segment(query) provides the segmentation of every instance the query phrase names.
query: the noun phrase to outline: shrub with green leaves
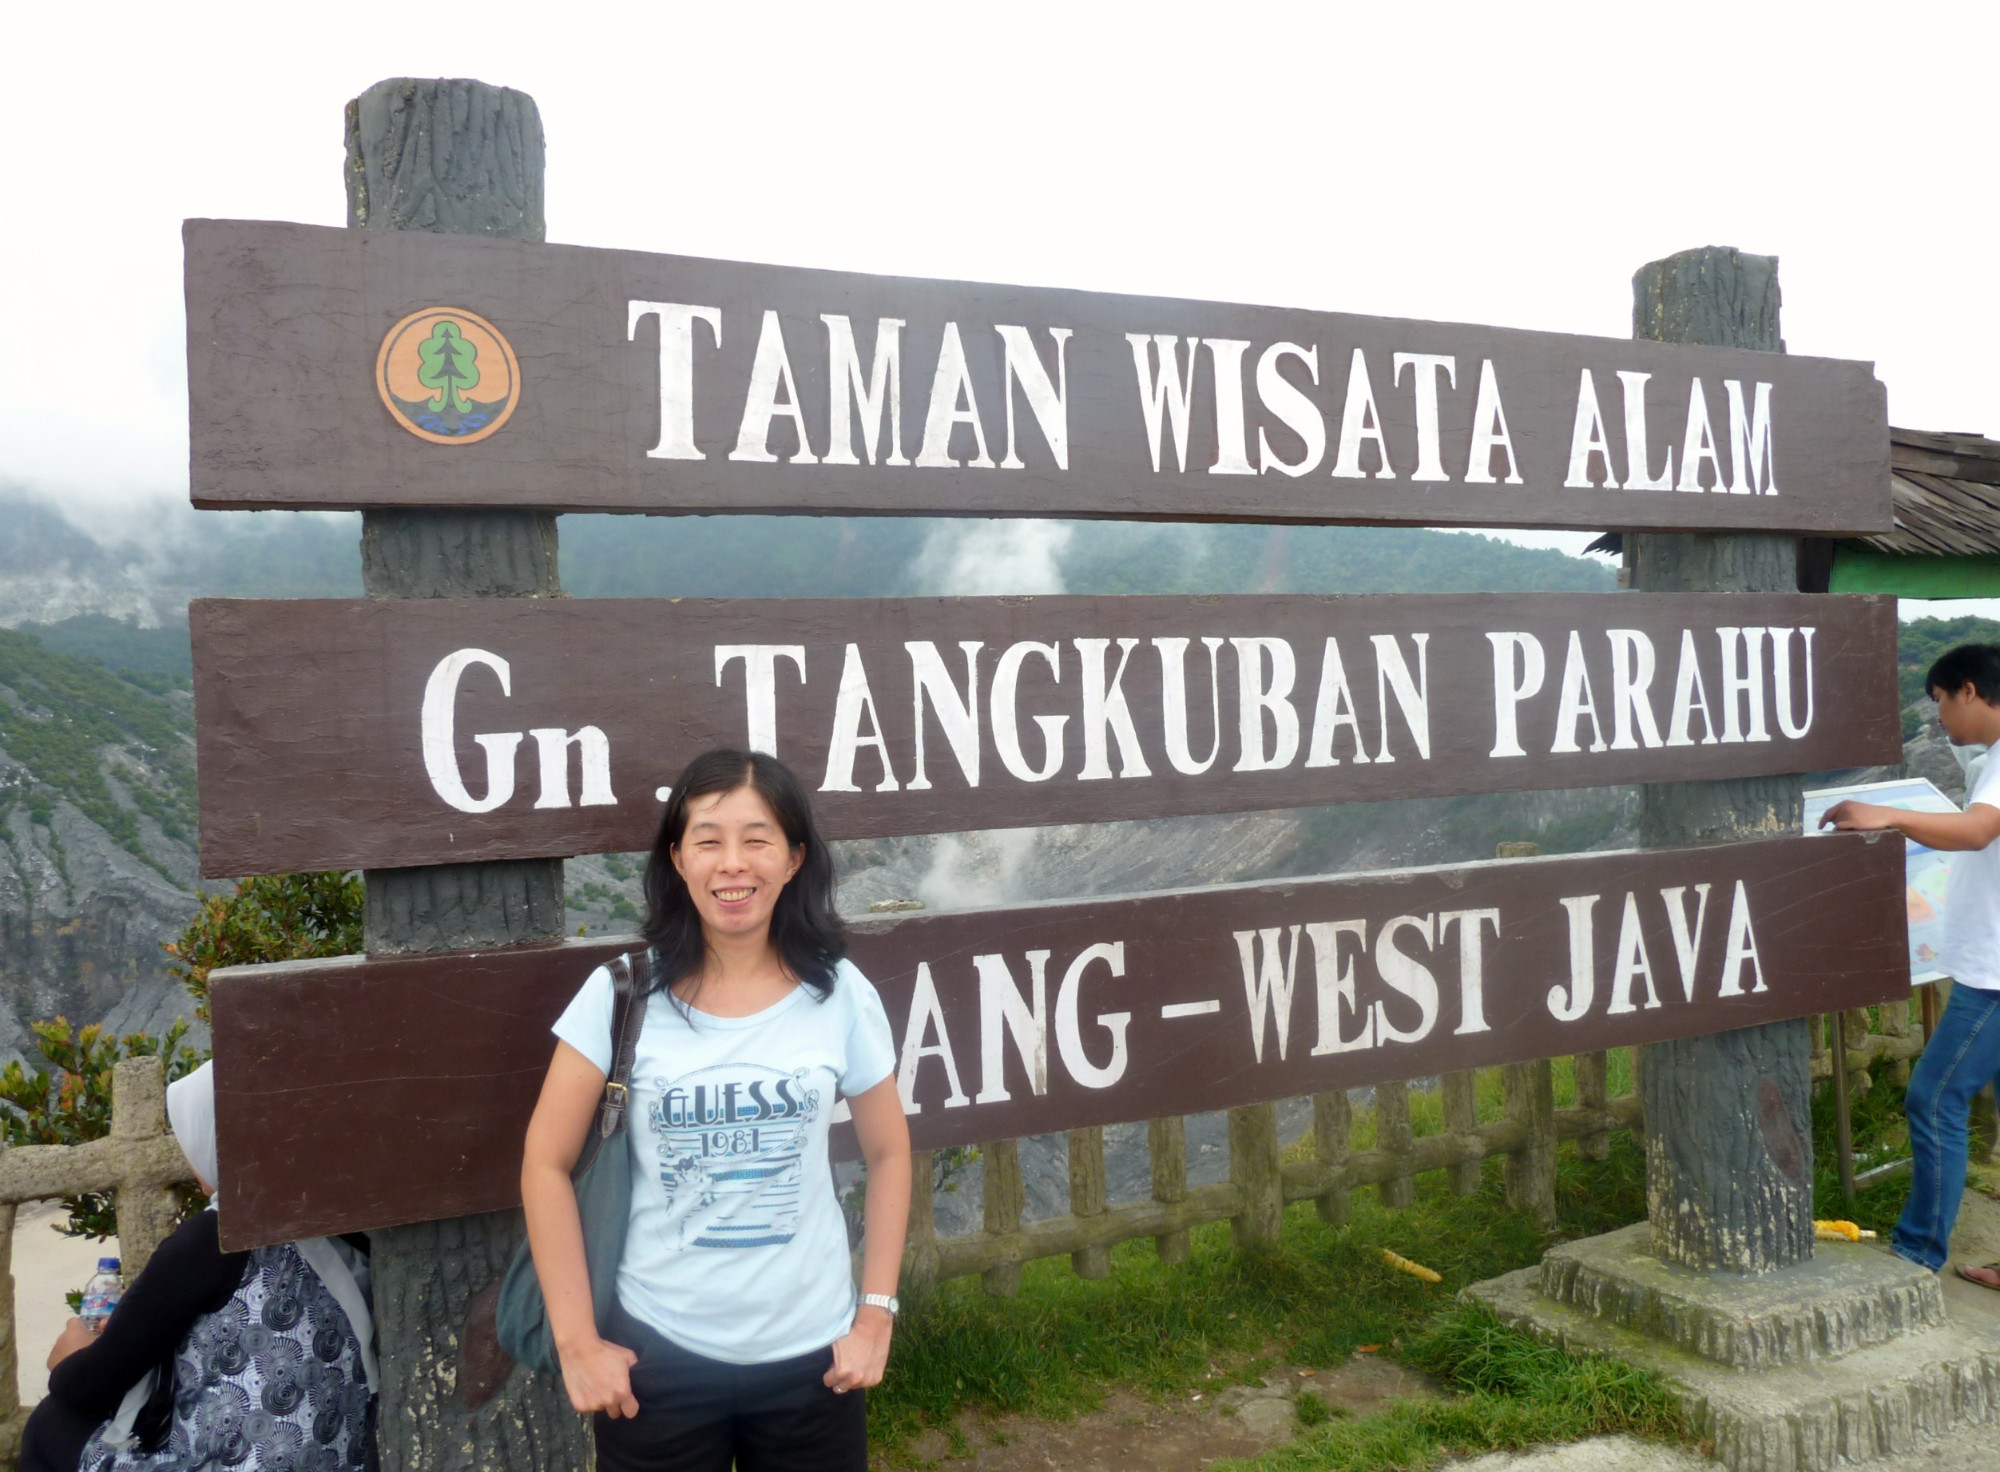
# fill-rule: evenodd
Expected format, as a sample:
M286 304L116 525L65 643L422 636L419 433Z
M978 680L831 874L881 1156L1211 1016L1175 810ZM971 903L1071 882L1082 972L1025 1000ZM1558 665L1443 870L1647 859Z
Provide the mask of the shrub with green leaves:
M240 881L232 895L208 896L177 939L164 947L175 960L169 967L195 999L198 1018L209 1019L208 977L218 967L347 955L361 950L365 888L359 873L324 872L251 878Z

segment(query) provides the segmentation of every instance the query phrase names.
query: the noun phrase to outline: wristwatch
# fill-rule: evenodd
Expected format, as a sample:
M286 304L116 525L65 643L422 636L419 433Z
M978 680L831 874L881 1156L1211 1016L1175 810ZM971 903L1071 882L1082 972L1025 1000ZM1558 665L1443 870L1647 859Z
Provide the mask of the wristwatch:
M860 1304L882 1308L893 1317L899 1313L899 1300L896 1296L872 1293L863 1293L859 1299Z

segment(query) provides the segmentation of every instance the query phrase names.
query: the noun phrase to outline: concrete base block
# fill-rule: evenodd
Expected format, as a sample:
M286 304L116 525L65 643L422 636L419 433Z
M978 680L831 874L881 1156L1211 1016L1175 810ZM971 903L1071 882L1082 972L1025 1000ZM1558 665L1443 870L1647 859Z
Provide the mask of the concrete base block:
M1690 1423L1732 1472L1815 1472L1913 1450L1923 1440L1963 1426L1993 1422L2000 1413L2000 1345L1985 1325L1947 1322L1832 1357L1816 1354L1747 1372L1543 1294L1543 1268L1529 1268L1469 1288L1466 1295L1489 1306L1504 1322L1577 1353L1610 1356L1655 1372L1679 1387ZM1882 1265L1858 1260L1887 1256L1873 1249L1828 1247L1818 1257L1864 1278ZM1736 1280L1727 1286L1739 1294L1756 1280ZM1815 1342L1831 1342L1814 1328Z
M1644 1223L1549 1250L1540 1267L1539 1288L1549 1299L1710 1360L1742 1370L1757 1370L1841 1356L1945 1323L1943 1299L1937 1276L1882 1251L1823 1249L1810 1261L1782 1271L1753 1277L1703 1273L1669 1264L1650 1254L1651 1227Z

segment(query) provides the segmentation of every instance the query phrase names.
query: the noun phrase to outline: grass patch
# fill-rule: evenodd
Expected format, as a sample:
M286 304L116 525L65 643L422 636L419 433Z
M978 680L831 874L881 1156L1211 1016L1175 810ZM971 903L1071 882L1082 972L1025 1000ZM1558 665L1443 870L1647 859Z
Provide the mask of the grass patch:
M1221 1465L1247 1472L1428 1472L1446 1459L1615 1433L1668 1441L1685 1440L1685 1426L1673 1391L1655 1377L1614 1362L1578 1358L1512 1332L1481 1308L1460 1305L1444 1312L1402 1352L1404 1362L1427 1372L1456 1395L1445 1401L1399 1403L1358 1421L1299 1418L1305 1429L1299 1439L1256 1458Z
M1108 1386L1122 1384L1161 1398L1258 1375L1280 1361L1304 1367L1337 1366L1362 1345L1380 1345L1391 1354L1423 1335L1460 1286L1538 1261L1548 1239L1529 1217L1506 1209L1495 1160L1478 1195L1453 1197L1437 1173L1418 1179L1415 1204L1401 1211L1381 1207L1372 1191L1357 1192L1349 1225L1328 1226L1304 1203L1287 1210L1280 1247L1256 1254L1234 1250L1226 1223L1195 1231L1188 1265L1162 1268L1150 1240L1115 1247L1109 1279L1080 1281L1060 1259L1027 1264L1016 1298L988 1298L974 1279L949 1283L904 1315L888 1377L870 1396L871 1437L880 1456L893 1459L910 1438L930 1426L948 1427L961 1410L1064 1419L1097 1406ZM1644 1216L1644 1166L1640 1151L1621 1133L1606 1163L1562 1158L1558 1202L1564 1236L1605 1231ZM1435 1288L1387 1267L1380 1255L1385 1247L1437 1269L1445 1281Z

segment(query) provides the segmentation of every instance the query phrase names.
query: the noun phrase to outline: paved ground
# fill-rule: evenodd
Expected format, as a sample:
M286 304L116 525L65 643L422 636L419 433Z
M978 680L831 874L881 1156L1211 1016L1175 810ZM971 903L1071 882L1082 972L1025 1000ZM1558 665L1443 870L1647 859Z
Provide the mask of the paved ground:
M18 1208L12 1254L19 1367L17 1381L21 1405L30 1406L41 1400L47 1388L46 1356L70 1315L64 1294L82 1288L95 1269L98 1257L118 1255L117 1243L62 1236L54 1227L67 1217L58 1201L30 1203Z

